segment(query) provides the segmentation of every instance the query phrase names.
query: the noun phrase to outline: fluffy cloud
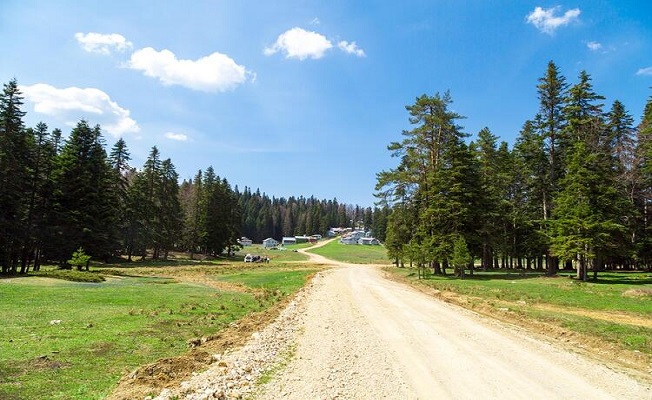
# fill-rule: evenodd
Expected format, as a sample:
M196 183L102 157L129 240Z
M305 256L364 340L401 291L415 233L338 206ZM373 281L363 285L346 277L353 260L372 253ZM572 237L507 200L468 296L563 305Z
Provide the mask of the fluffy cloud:
M567 25L578 19L581 12L579 8L572 9L567 11L561 16L556 15L560 7L559 6L547 9L543 9L542 7L535 7L534 11L527 15L526 22L534 25L539 31L552 35L559 27Z
M279 52L284 53L286 58L295 58L300 60L304 60L308 58L315 59L319 59L323 57L325 53L334 47L333 43L323 35L319 33L311 31L307 31L299 27L295 27L281 34L273 45L264 49L264 54L270 56ZM355 42L348 42L343 40L337 43L337 48L348 54L352 54L362 58L366 56L364 50L360 49Z
M637 71L636 75L652 75L652 66L650 67L642 68Z
M593 51L597 51L599 50L603 47L601 43L593 41L587 43L587 47L591 50Z
M126 67L142 71L147 76L159 79L165 85L180 85L191 89L209 92L222 92L230 90L241 84L245 83L250 72L243 66L239 65L227 55L216 52L196 60L177 59L176 55L167 49L160 51L149 47L134 51Z
M92 124L100 124L102 128L115 137L119 137L126 133L134 133L140 131L140 127L130 116L130 111L121 107L104 92L95 88L82 88L72 87L59 89L47 84L40 83L30 86L21 86L20 88L26 99L33 104L35 112L50 116L67 125L74 126L79 120L86 119Z
M333 47L331 41L321 34L296 27L281 34L273 45L264 49L264 54L269 56L279 52L284 52L287 58L295 58L302 60L307 58L318 59L323 57L326 51Z
M76 33L75 37L83 49L88 52L103 54L108 55L113 51L111 50L123 51L132 48L132 43L128 41L121 34L103 34L91 32L86 34L82 33Z
M357 46L356 42L339 41L338 45L338 49L339 48L343 51L349 54L353 54L359 57L365 57L366 55L364 51Z
M181 133L167 132L163 135L167 138L171 140L180 141L187 141L188 138L187 135Z

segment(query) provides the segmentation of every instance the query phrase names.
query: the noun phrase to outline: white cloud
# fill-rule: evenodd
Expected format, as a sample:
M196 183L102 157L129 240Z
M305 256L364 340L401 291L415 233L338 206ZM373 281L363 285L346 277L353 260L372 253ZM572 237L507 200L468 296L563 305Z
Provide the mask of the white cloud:
M196 60L177 59L176 55L167 49L160 51L148 47L136 51L132 54L130 60L127 64L127 68L143 71L146 76L157 78L165 85L180 85L191 89L209 92L223 92L233 89L237 86L246 82L248 76L252 74L243 66L239 65L227 55L216 52Z
M601 43L593 41L587 43L587 47L591 50L593 51L597 51L599 50L603 47Z
M287 58L296 58L303 61L307 58L318 59L323 57L326 51L332 48L333 44L324 36L318 33L309 31L296 27L280 34L273 46L264 49L264 54L268 56L272 55L278 52L284 52Z
M119 34L103 34L91 32L86 34L78 32L75 37L84 50L88 52L103 54L108 55L114 49L118 51L123 51L132 48L132 43L126 40L125 37Z
M163 135L167 138L171 140L180 141L187 141L188 137L187 135L181 133L167 132Z
M637 75L652 75L652 66L650 67L642 68L637 71L636 74Z
M547 9L537 6L526 18L526 22L534 25L539 31L552 35L555 31L557 29L562 26L567 25L576 20L577 20L581 12L579 8L572 9L567 11L561 16L555 16L560 7L559 6Z
M348 54L353 54L357 56L358 57L365 57L366 55L364 51L357 46L356 42L339 41L338 45L338 49L339 47L340 49Z
M134 133L140 131L140 127L130 116L130 111L121 107L104 92L95 88L82 88L72 87L59 89L47 84L40 83L30 86L21 86L20 88L26 99L33 104L35 112L50 116L67 125L74 126L80 119L86 119L92 124L100 124L103 129L115 137L119 137L126 133Z

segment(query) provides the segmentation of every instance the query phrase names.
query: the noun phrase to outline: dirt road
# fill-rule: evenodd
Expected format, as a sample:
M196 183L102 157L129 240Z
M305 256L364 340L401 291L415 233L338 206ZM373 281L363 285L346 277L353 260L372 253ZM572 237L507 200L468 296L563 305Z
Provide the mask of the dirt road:
M446 303L401 284L384 278L380 267L351 265L330 261L318 255L309 254L313 262L334 266L319 273L289 304L271 324L253 335L244 347L213 355L214 362L210 368L175 387L164 389L155 400L191 400L253 398L310 400L323 399L629 399L652 400L652 387L580 355L563 350L524 331ZM272 369L271 381L259 388L255 383Z
M652 388L576 354L561 350L516 328L483 318L471 312L442 302L398 283L385 279L379 268L335 263L314 255L313 261L336 265L333 269L321 273L317 276L305 301L305 310L301 316L302 332L297 338L295 353L288 365L263 387L256 398L269 399L510 399L652 399Z

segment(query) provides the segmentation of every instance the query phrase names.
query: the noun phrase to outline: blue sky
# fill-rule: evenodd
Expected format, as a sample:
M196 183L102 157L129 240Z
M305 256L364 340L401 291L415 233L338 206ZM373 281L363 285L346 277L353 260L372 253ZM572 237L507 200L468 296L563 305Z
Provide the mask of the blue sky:
M459 122L472 137L485 126L511 145L525 121L537 113L536 83L552 59L571 85L580 71L585 69L592 77L595 90L606 97L605 110L618 98L638 122L652 85L652 3L648 0L529 1L445 0L364 1L330 0L130 1L0 0L0 79L3 84L16 77L25 97L26 124L33 127L40 120L67 133L80 118L101 125L109 148L120 136L126 140L136 167L141 167L151 147L157 145L164 158L171 158L183 180L211 165L234 186L257 188L273 197L309 196L372 207L376 173L396 166L385 146L401 139L401 131L410 127L405 107L421 95L450 91L454 101L452 109L468 118Z

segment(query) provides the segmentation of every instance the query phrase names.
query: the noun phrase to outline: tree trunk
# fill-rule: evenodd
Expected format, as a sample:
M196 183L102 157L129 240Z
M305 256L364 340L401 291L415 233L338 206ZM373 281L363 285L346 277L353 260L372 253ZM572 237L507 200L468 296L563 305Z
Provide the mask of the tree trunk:
M444 274L445 276L445 270L443 274L442 271L440 263L437 261L434 262L433 270L435 275L440 275Z
M559 261L558 257L553 256L548 253L547 255L546 253L546 275L549 276L553 276L557 274L558 269Z

